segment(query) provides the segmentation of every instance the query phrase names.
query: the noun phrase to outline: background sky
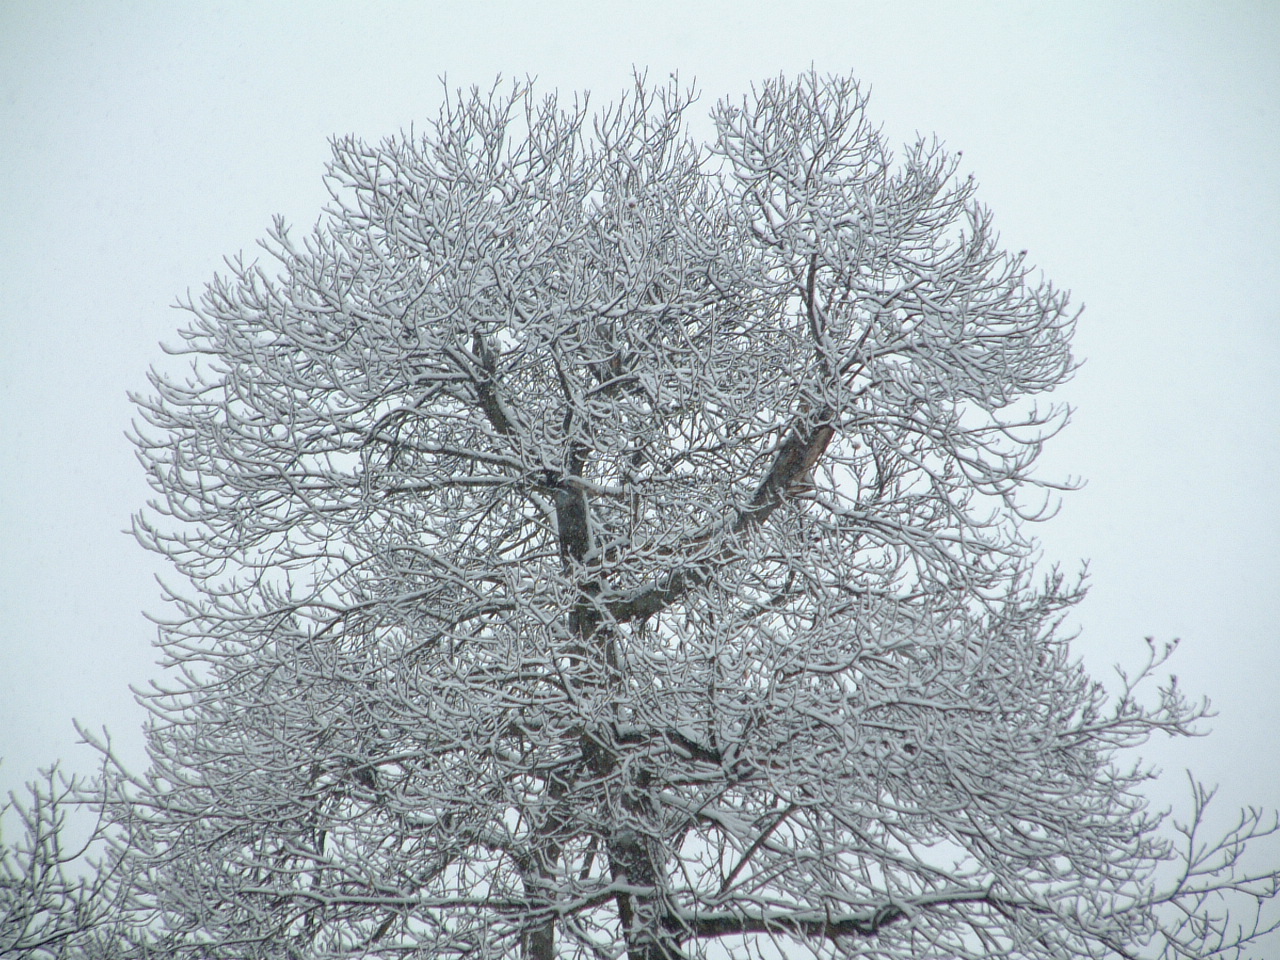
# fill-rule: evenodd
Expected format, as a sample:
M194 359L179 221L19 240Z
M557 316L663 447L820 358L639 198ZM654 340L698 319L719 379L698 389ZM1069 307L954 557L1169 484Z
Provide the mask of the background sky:
M1209 739L1152 744L1144 753L1166 770L1161 802L1184 799L1184 767L1222 788L1223 806L1280 806L1280 398L1280 4L1225 2L936 3L779 0L607 2L473 2L139 3L0 0L0 756L0 793L15 788L57 757L84 771L94 756L77 742L71 718L111 731L124 756L141 765L141 712L127 688L158 676L143 608L162 614L156 562L121 531L149 493L124 435L133 414L125 392L146 389L146 371L183 320L169 305L208 280L226 255L252 250L276 213L308 229L327 198L321 180L330 135L352 133L375 140L435 116L445 74L450 87L534 74L543 90L591 90L602 103L628 85L633 64L658 80L675 71L701 88L705 107L777 72L851 72L872 88L870 111L894 143L936 132L976 176L1004 238L1085 306L1076 345L1086 365L1060 397L1077 405L1075 423L1046 453L1043 474L1088 480L1039 531L1047 557L1073 569L1089 558L1093 590L1076 615L1079 653L1100 677L1143 660L1144 636L1185 641L1169 667L1189 692L1210 697L1219 712Z

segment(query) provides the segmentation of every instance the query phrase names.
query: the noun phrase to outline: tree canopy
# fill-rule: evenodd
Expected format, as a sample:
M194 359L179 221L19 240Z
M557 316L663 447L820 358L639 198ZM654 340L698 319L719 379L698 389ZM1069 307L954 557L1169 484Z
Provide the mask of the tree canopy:
M112 908L75 949L122 957L629 957L1101 958L1234 956L1265 924L1226 911L1231 896L1258 905L1276 893L1276 872L1243 870L1241 847L1269 826L1253 812L1221 843L1172 832L1139 792L1149 774L1127 754L1156 731L1185 734L1204 713L1169 684L1142 695L1164 652L1111 695L1073 659L1059 624L1082 590L1055 570L1040 570L1028 524L1050 510L1056 486L1033 473L1043 443L1065 424L1067 410L1043 398L1073 373L1069 298L999 244L990 215L941 143L923 140L891 153L852 79L811 75L764 82L742 101L713 107L714 142L701 148L687 134L688 90L645 82L599 111L515 84L451 96L431 126L378 144L335 140L326 217L302 240L277 221L260 260L237 259L186 307L186 373L154 372L135 440L157 497L136 519L136 535L179 574L160 630L168 681L148 693L150 769L111 769L85 796L101 810Z

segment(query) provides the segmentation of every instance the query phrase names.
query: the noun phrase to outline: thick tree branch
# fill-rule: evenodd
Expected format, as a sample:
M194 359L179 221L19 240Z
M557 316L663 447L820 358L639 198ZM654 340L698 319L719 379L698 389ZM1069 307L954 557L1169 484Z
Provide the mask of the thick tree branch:
M759 484L746 509L740 510L728 531L734 538L762 526L781 504L807 488L814 469L825 452L834 434L834 428L828 421L830 413L825 411L816 424L798 423L792 427L765 477ZM689 590L705 582L713 571L732 554L731 537L725 545L715 553L687 566L671 571L648 586L640 588L624 599L611 602L606 605L610 617L618 622L648 619L675 602ZM712 536L704 533L678 551L684 556L696 555Z
M776 912L753 914L707 914L680 918L689 937L706 938L747 934L786 933L805 938L835 940L850 936L871 937L916 913L940 907L967 904L986 904L1001 910L1028 909L1039 914L1049 914L1044 907L996 896L989 891L975 890L920 897L898 903L886 903L866 913L838 915L823 915L812 911Z

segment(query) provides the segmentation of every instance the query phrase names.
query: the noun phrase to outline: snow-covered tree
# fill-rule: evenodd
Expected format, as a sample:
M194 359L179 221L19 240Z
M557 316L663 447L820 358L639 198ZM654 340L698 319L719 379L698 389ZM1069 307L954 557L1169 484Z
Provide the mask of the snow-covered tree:
M0 957L45 960L78 957L103 945L97 936L101 928L110 930L121 914L120 905L113 901L113 892L129 895L129 884L113 870L125 864L117 856L115 865L94 862L93 854L104 855L106 825L101 816L105 807L102 783L84 784L62 774L56 766L42 773L41 779L29 784L25 798L12 795L0 808L0 823L17 830L18 837L0 845ZM72 824L81 802L87 795L100 814L97 820Z
M1124 753L1156 731L1185 733L1202 713L1169 685L1146 701L1137 688L1162 659L1110 695L1073 660L1057 625L1081 592L1054 571L1037 571L1027 522L1044 515L1055 490L1032 472L1043 442L1065 423L1065 411L1041 398L1073 373L1069 300L996 242L989 214L940 144L921 141L892 156L851 80L810 75L765 83L743 101L714 107L715 141L703 150L687 134L688 92L645 83L598 112L514 86L452 97L423 135L335 142L328 215L305 240L276 222L264 262L237 260L187 307L186 374L154 374L136 441L158 498L136 520L137 535L180 575L160 634L170 679L150 694L149 771L119 780L107 799L132 916L158 955L192 957L550 957L841 956L908 958L1204 957L1248 938L1219 900L1272 896L1276 875L1239 867L1240 845L1267 828L1256 815L1218 845L1189 836L1182 855L1138 790L1147 774Z

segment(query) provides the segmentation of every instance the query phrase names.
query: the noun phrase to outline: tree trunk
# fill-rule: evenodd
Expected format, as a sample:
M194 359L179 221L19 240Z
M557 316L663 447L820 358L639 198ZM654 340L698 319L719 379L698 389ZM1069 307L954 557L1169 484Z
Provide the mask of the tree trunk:
M525 937L523 947L523 955L526 960L554 960L555 954L555 926L553 920L548 920L533 928Z
M680 946L681 938L671 920L661 895L661 871L655 866L652 852L642 836L627 828L618 832L608 847L614 882L624 882L631 886L649 888L656 892L649 895L621 892L615 897L626 940L628 960L685 960Z

